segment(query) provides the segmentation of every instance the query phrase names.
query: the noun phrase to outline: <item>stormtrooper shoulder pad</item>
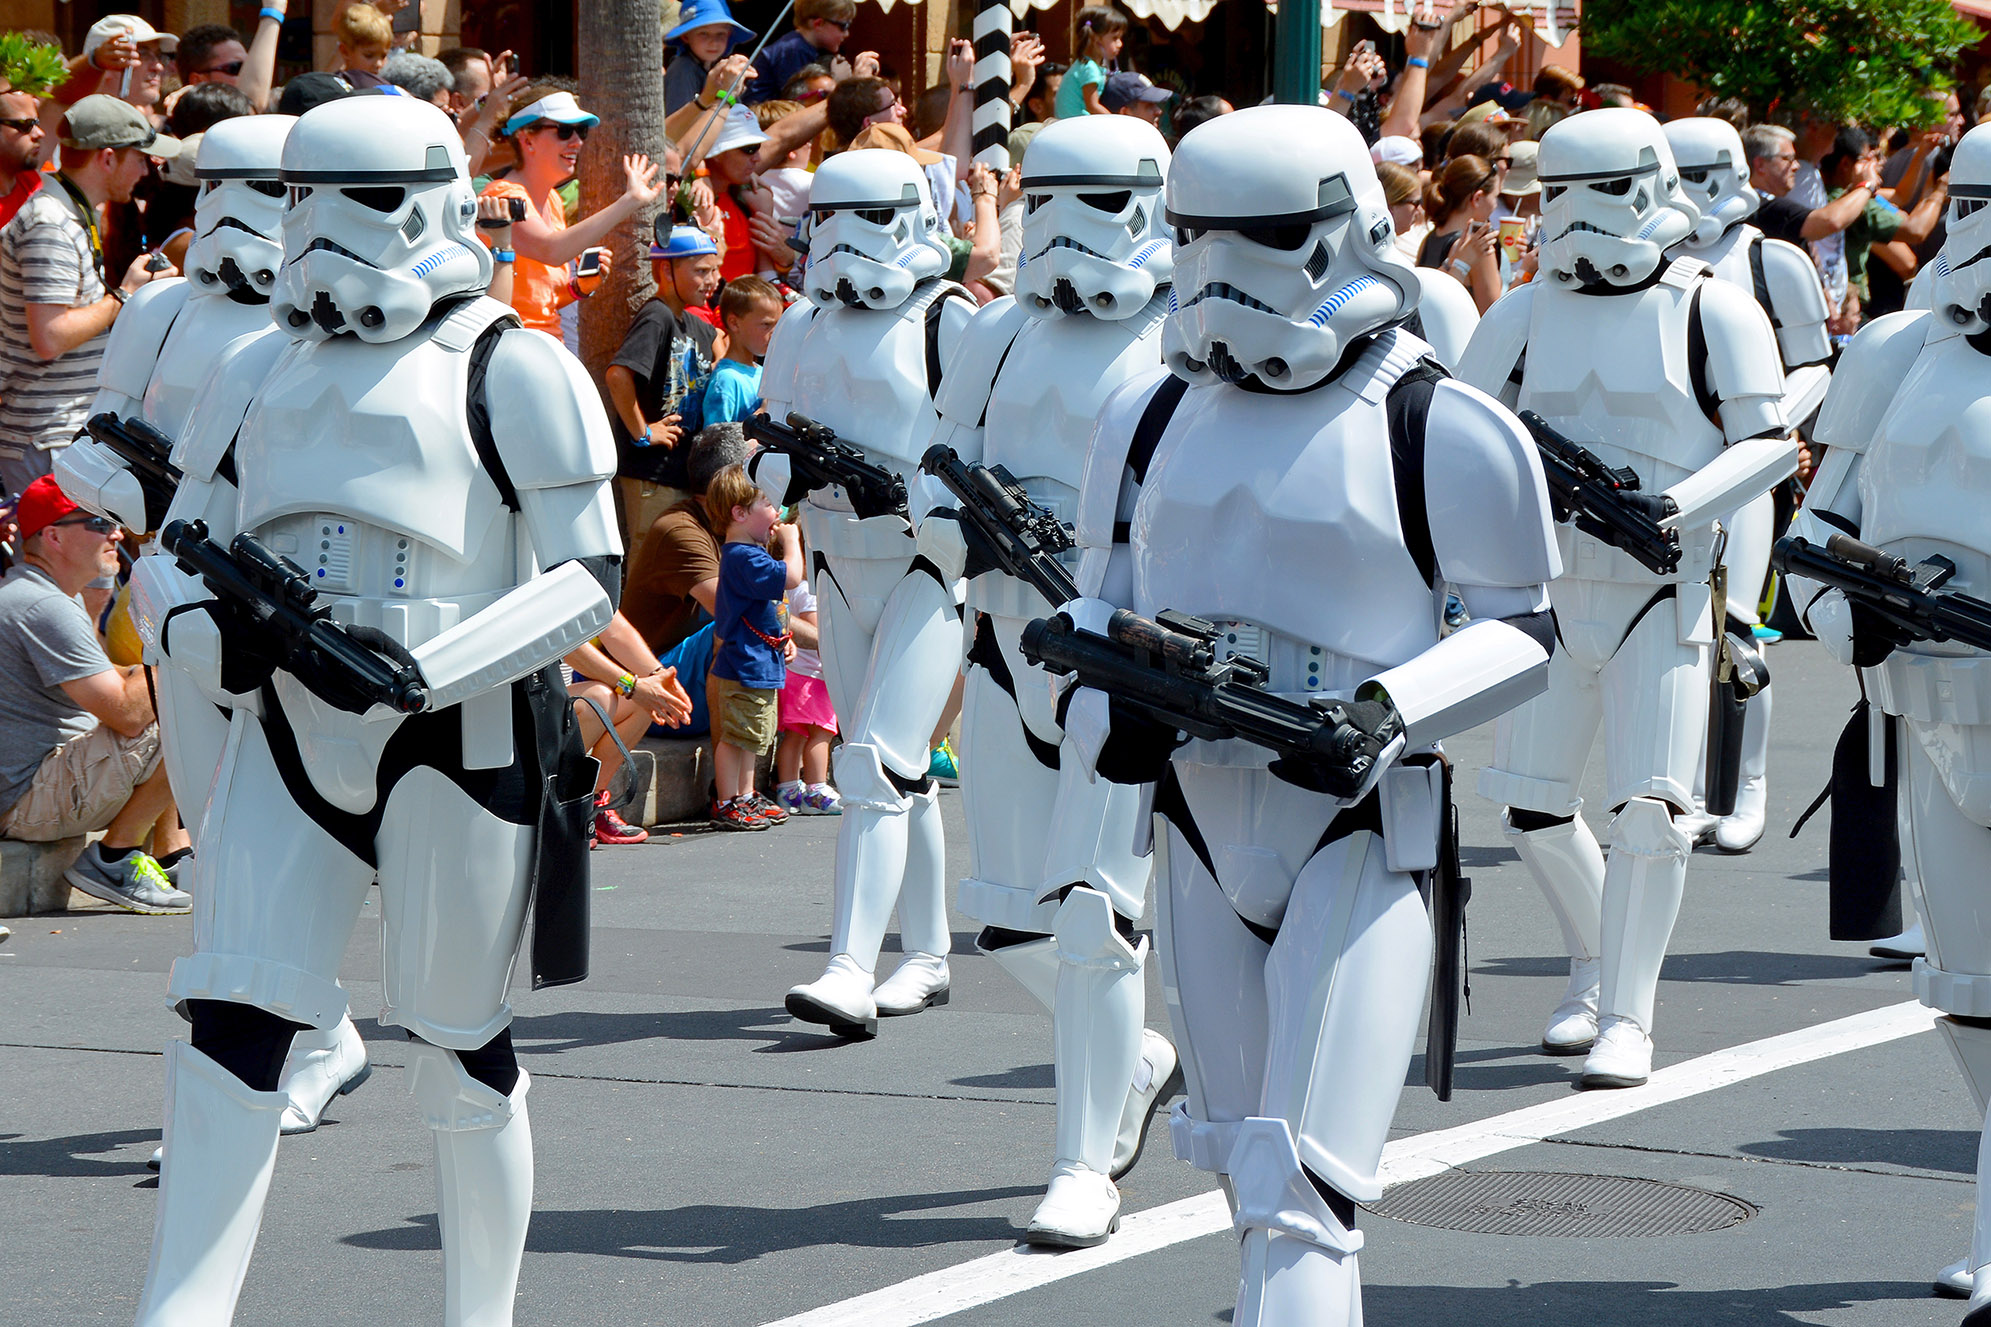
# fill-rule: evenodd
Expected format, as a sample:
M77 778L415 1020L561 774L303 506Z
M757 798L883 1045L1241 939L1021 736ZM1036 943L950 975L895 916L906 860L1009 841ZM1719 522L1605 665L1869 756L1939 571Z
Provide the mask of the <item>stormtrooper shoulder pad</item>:
M764 362L761 394L769 415L778 421L785 419L786 414L800 403L794 378L801 361L801 347L820 308L804 296L793 304L783 313L775 327Z
M136 399L143 396L170 328L192 295L192 284L182 278L150 282L135 293L121 310L105 346L98 387Z
M1778 328L1780 341L1790 343L1793 333L1816 327L1816 333L1806 337L1808 355L1794 359L1786 352L1786 360L1792 367L1819 362L1830 357L1830 340L1823 327L1830 315L1817 269L1808 256L1795 245L1783 240L1764 238L1759 251L1763 279Z
M1561 572L1551 510L1536 446L1514 415L1477 388L1452 378L1435 382L1426 420L1424 462L1425 501L1436 564L1442 577L1455 585L1529 588L1555 579Z
M1128 380L1109 395L1096 419L1087 448L1075 525L1077 543L1083 547L1111 547L1129 451L1149 405L1159 391L1175 379L1167 369L1159 368Z
M1752 427L1737 435L1733 413L1738 406L1747 411L1749 402L1780 403L1784 392L1781 357L1769 318L1750 292L1728 282L1711 280L1702 283L1698 313L1706 349L1705 381L1721 405L1731 441L1763 431ZM1782 427L1781 410L1759 412L1764 426Z
M1855 335L1842 354L1812 433L1818 443L1862 454L1872 440L1899 387L1922 350L1935 316L1927 310L1888 314L1865 325Z
M1001 362L1031 317L1012 296L1005 296L975 311L946 365L941 387L935 403L940 416L970 429L981 425Z
M503 332L491 353L483 385L493 436L513 484L520 489L549 488L607 479L616 471L617 455L600 397L582 365L557 340L528 330L515 328Z
M262 332L237 338L225 347L221 357L207 375L190 412L185 434L176 441L172 459L191 480L211 480L226 458L262 384L280 360L296 344L271 326Z
M1516 288L1498 300L1481 316L1457 365L1456 378L1491 396L1501 397L1522 361L1532 324L1533 306L1538 293L1531 283Z

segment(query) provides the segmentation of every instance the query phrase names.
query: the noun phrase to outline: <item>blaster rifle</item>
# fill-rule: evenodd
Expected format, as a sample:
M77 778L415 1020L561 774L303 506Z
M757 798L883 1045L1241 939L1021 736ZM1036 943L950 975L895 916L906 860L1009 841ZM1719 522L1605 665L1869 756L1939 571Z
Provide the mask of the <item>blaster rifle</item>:
M1065 613L1031 621L1022 632L1021 647L1027 661L1058 673L1076 673L1078 685L1095 688L1163 725L1206 740L1243 739L1278 754L1271 771L1296 785L1340 797L1354 796L1383 752L1403 729L1393 710L1373 729L1362 724L1351 705L1322 696L1305 702L1287 699L1264 689L1270 670L1257 660L1238 654L1218 661L1214 646L1220 631L1213 622L1168 610L1151 620L1123 609L1112 613L1105 636L1077 628Z
M286 669L329 704L359 714L377 702L404 714L420 714L428 705L428 689L412 659L387 659L373 645L391 648L394 642L383 636L366 642L331 619L329 607L319 605L304 568L278 555L251 534L238 534L226 549L213 542L203 521L174 520L160 534L161 547L187 572L200 576L210 590L265 638L260 644Z
M1031 585L1054 607L1080 597L1080 590L1056 555L1075 547L1071 532L1051 511L1033 502L1027 492L1003 466L967 465L951 447L938 443L927 449L919 468L937 478L959 502L958 512L969 550L968 575L973 576L994 568Z
M1656 574L1667 575L1677 570L1682 555L1677 532L1662 529L1644 502L1627 500L1632 493L1645 500L1652 496L1641 493L1639 476L1629 467L1609 467L1593 452L1556 431L1535 411L1522 411L1518 417L1536 442L1556 520L1573 522L1578 529L1627 553ZM1670 505L1662 496L1659 504Z
M857 516L907 515L906 484L898 474L868 461L862 450L838 438L834 430L797 412L790 413L785 424L758 415L744 422L745 434L767 449L790 458L793 476L784 502L791 503L816 490L833 486L842 487Z
M1871 624L1896 649L1918 641L1955 642L1991 652L1991 603L1956 591L1940 589L1956 574L1956 564L1937 554L1914 565L1845 534L1832 534L1823 549L1800 536L1788 536L1776 543L1770 563L1778 572L1810 579L1841 592L1861 615L1861 627Z
M89 419L85 427L92 438L118 456L137 480L143 493L147 529L157 529L163 521L184 474L170 459L174 441L142 419L122 420L112 412L102 412Z

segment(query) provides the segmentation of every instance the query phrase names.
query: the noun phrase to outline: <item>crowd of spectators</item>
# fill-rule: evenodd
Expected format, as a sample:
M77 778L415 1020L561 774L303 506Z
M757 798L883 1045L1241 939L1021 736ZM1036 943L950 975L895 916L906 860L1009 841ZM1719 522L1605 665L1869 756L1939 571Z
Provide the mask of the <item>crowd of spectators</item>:
M331 67L278 79L278 44L288 0L269 0L253 33L210 24L175 35L128 14L101 19L72 56L41 34L7 34L0 55L0 491L22 495L83 421L106 339L125 300L145 282L175 275L193 233L199 139L217 121L272 109L294 114L343 95L406 95L442 108L460 131L498 270L491 294L512 305L523 325L578 346L576 313L614 268L614 238L629 220L661 213L647 255L654 292L597 374L618 446L618 500L628 545L625 617L572 664L608 790L625 741L652 722L704 732L710 659L736 644L711 632L725 531L703 502L714 476L747 456L739 424L759 409L759 360L796 288L795 236L815 166L840 150L898 150L918 162L947 225L953 277L984 303L1012 291L1026 205L1015 168L1004 177L971 162L974 50L965 40L949 43L939 84L916 96L876 52L855 48L856 0L796 0L788 27L764 43L719 0L682 0L666 18L662 153L585 166L620 173L620 196L590 214L578 202L584 143L611 108L583 106L572 79L523 76L514 54L463 47L424 55L392 19L408 0L340 5ZM1320 94L1369 141L1406 255L1461 282L1481 309L1534 275L1540 203L1535 142L1560 119L1594 107L1635 104L1631 92L1547 63L1520 87L1503 76L1529 35L1525 21L1484 0L1418 1L1395 68L1371 42L1358 42ZM1709 103L1742 130L1764 231L1809 247L1840 335L1904 302L1906 284L1941 243L1948 151L1983 104L1951 96L1944 126L1914 133L1830 123L1757 124L1746 106ZM1216 89L1194 96L1128 65L1129 18L1107 4L1076 12L1070 66L1049 61L1039 35L1020 31L1011 43L1012 161L1020 160L1043 122L1087 113L1140 116L1175 138L1234 108ZM825 770L835 722L810 654L814 600L803 583L774 606L802 654L782 689L779 808L834 810ZM604 807L603 841L641 835ZM0 678L0 693L24 685L19 672Z

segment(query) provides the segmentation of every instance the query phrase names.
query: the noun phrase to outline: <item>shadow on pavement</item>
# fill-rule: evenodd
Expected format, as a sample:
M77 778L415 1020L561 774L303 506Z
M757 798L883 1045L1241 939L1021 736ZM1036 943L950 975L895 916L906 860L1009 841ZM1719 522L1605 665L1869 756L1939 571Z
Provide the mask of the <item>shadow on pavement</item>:
M162 1132L157 1128L111 1131L21 1142L21 1135L0 1136L0 1176L15 1175L92 1178L127 1175L150 1177L152 1173L145 1164L151 1147L157 1145ZM136 1144L146 1144L146 1151L122 1156L97 1156Z
M1506 1288L1374 1285L1363 1288L1365 1317L1376 1323L1470 1322L1475 1327L1532 1327L1551 1322L1607 1324L1616 1327L1790 1327L1813 1321L1808 1315L1871 1303L1928 1299L1929 1289L1926 1281L1832 1283L1735 1290L1680 1290L1670 1283L1598 1281L1510 1284ZM1228 1309L1212 1316L1227 1323L1233 1317Z
M1021 1233L1009 1216L937 1216L940 1210L1041 1195L1040 1186L1009 1187L875 1198L797 1208L701 1205L662 1210L535 1210L525 1246L530 1252L591 1254L690 1263L737 1264L786 1250L823 1247L920 1248L953 1243L1007 1241ZM350 1235L341 1242L368 1249L418 1251L440 1249L435 1215L409 1217L406 1226Z
M1886 1164L1975 1176L1979 1133L1973 1130L1821 1128L1780 1131L1778 1139L1741 1144L1735 1149L1743 1154L1771 1159L1833 1164Z
M1765 951L1720 951L1722 952L1669 954L1662 968L1661 981L1694 982L1740 985L1793 986L1815 981L1856 980L1891 968L1867 955L1796 953ZM1518 956L1488 960L1471 968L1473 976L1567 978L1570 960L1561 956Z
M1534 1047L1459 1051L1455 1056L1454 1084L1456 1088L1475 1091L1495 1091L1565 1082L1574 1083L1582 1062L1581 1058L1559 1059L1542 1056ZM1407 1087L1423 1087L1425 1083L1425 1054L1420 1052L1413 1056L1405 1082Z
M973 1075L949 1080L953 1085L971 1088L990 1089L1050 1089L1055 1087L1054 1066L1048 1063L1021 1066L999 1074Z
M746 1009L619 1013L578 1011L516 1017L511 1027L521 1055L558 1054L569 1050L656 1040L681 1041L758 1041L770 1044L758 1050L806 1049L801 1043L825 1040L821 1035L802 1031L811 1025L795 1023L782 1008L750 1008Z

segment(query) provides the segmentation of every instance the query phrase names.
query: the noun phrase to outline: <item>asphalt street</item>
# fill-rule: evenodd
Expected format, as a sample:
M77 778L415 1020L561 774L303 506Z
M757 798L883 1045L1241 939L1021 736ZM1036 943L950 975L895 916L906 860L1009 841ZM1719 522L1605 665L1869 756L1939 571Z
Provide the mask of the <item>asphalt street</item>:
M841 1043L783 1013L782 994L825 961L835 822L819 818L756 836L691 832L595 853L595 975L579 987L514 995L538 1161L536 1203L517 1307L521 1327L752 1327L789 1318L828 1325L837 1303L951 1268L972 1288L984 1260L1012 1249L1053 1159L1049 1021L1022 990L971 949L973 925L957 917L952 1004L883 1026L875 1042ZM1970 1097L1937 1035L1925 1030L1695 1092L1466 1163L1463 1169L1642 1177L1733 1196L1748 1218L1702 1233L1601 1239L1474 1234L1366 1215L1362 1268L1371 1327L1531 1324L1956 1324L1962 1305L1929 1297L1930 1276L1968 1245L1977 1134ZM186 1029L162 1001L166 969L190 944L190 921L98 911L14 921L0 971L0 1327L130 1321L144 1273L157 1185L144 1163L159 1137L163 1044ZM1793 842L1785 832L1822 783L1854 687L1812 644L1771 649L1776 691L1769 836L1749 855L1697 853L1659 997L1658 1062L1692 1076L1699 1057L1911 1001L1909 970L1826 938L1825 814ZM442 1289L429 1140L406 1092L406 1041L379 1028L378 902L362 918L341 974L378 1072L313 1134L285 1140L238 1324L434 1323ZM1397 1141L1575 1098L1579 1064L1531 1050L1566 972L1551 916L1472 787L1490 732L1454 740L1469 874L1472 993L1453 1101L1436 1102L1415 1062L1396 1120ZM1085 1269L972 1293L947 1325L1228 1323L1236 1276L1234 1242L1219 1231ZM1130 1214L1207 1194L1208 1178L1172 1159L1164 1127L1122 1188ZM967 865L958 793L943 793L953 874ZM1167 1030L1152 964L1148 1021Z

